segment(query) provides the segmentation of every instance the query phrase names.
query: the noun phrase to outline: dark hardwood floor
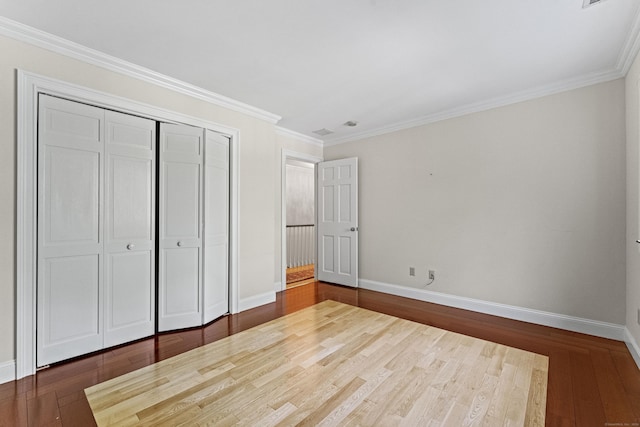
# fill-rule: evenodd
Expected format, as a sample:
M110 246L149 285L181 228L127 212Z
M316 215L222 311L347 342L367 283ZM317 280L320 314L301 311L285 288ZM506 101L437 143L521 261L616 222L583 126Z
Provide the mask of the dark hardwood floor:
M365 290L359 290L321 283L313 283L279 293L276 302L217 320L205 327L160 335L53 366L27 378L0 385L0 426L90 426L95 424L83 390L87 387L236 333L327 299L334 300L549 356L549 371L546 422L548 426L603 426L607 425L640 426L640 373L624 343L428 303Z

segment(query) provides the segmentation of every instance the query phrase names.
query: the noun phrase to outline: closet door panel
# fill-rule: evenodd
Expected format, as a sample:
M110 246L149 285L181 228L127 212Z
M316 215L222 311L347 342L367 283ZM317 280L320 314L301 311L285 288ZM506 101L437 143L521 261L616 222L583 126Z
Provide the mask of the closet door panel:
M205 236L204 259L204 323L209 322L229 312L228 296L229 232L229 138L208 130L207 129L205 137Z
M105 253L105 324L104 345L108 347L152 335L155 331L155 127L155 121L110 111L106 111L106 178Z
M199 232L200 220L200 190L201 168L199 164L176 162L166 162L163 166L163 194L165 202L164 211L164 238L169 239L194 239L197 241L200 237Z
M37 331L36 336L37 366L41 366L100 349L102 345L102 278L103 271L102 206L100 199L103 189L102 172L103 168L104 112L100 109L40 94L38 129L38 254Z
M199 256L199 248L182 248L178 249L170 248L164 251L163 255L164 267L163 272L164 276L162 292L166 297L161 312L165 318L175 318L189 315L199 312L199 272L200 268L198 254ZM177 325L179 321L175 321Z
M202 129L183 125L160 124L160 198L159 202L160 240L159 297L158 330L163 331L202 325L202 231L203 197L202 174L204 133Z

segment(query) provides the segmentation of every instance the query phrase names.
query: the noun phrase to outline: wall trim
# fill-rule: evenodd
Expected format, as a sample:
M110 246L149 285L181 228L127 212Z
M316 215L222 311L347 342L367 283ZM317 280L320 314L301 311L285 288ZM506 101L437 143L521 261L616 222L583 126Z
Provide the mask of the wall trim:
M625 334L625 338L624 340L635 362L640 370L640 346L631 334L629 330L625 326L624 330Z
M301 133L279 126L275 126L276 134L284 136L293 138L301 142L310 144L316 146L323 147L324 145L323 140L305 135Z
M11 360L6 362L0 363L0 384L6 383L12 381L16 380L16 371L15 366L16 368L15 360Z
M196 86L123 60L99 51L95 50L4 17L0 16L0 34L13 39L23 42L115 72L147 82L180 93L238 112L275 124L280 121L281 116L272 113Z
M612 70L606 72L589 74L575 78L511 94L461 106L405 121L329 140L324 140L324 146L328 147L341 144L421 126L474 113L480 112L539 98L617 79L625 77L621 70Z
M536 324L582 333L625 342L625 327L621 325L537 310L447 294L380 282L360 278L359 284L361 288L448 306Z
M247 310L267 304L272 303L276 301L276 291L269 291L264 293L249 297L240 299L239 302L239 312Z
M276 293L281 291L283 290L282 281L279 281L274 283L274 289Z
M229 285L230 313L238 313L239 229L239 216L240 169L239 156L241 143L239 130L213 122L145 104L36 74L17 70L17 108L16 113L17 127L17 193L16 248L16 318L15 377L19 379L35 373L36 365L35 355L36 281L36 216L37 184L35 180L37 154L36 149L38 94L44 93L165 122L177 122L212 130L230 137L231 162L230 167L230 258Z
M620 70L623 76L626 76L640 50L640 9L639 9L629 30L626 41L623 46L619 54L618 60L616 64L616 69Z

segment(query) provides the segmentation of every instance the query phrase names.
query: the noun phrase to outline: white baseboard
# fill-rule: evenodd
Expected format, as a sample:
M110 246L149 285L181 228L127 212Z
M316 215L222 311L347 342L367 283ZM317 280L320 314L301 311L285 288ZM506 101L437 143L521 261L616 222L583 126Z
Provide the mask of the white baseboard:
M16 379L16 371L15 360L11 360L7 362L0 363L0 384L6 383L12 381Z
M282 282L275 282L274 285L274 289L276 293L282 291Z
M620 341L625 341L625 327L621 325L537 310L452 295L436 292L390 284L364 279L360 279L358 284L361 288L448 306L497 316L577 332Z
M624 328L625 334L625 342L635 362L640 370L640 347L634 338L626 327Z
M238 308L240 312L254 308L263 305L275 302L276 298L275 291L270 291L262 294L256 295L251 297L240 299Z

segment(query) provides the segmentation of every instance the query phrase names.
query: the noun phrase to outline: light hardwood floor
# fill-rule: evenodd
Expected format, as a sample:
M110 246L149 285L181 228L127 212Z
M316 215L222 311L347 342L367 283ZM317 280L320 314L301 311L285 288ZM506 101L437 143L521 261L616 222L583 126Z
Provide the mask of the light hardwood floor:
M407 425L411 426L512 425L543 426L545 416L548 357L332 301L326 301L311 307L87 389L86 394L99 426L206 424L211 425L312 425L316 426L351 425Z

